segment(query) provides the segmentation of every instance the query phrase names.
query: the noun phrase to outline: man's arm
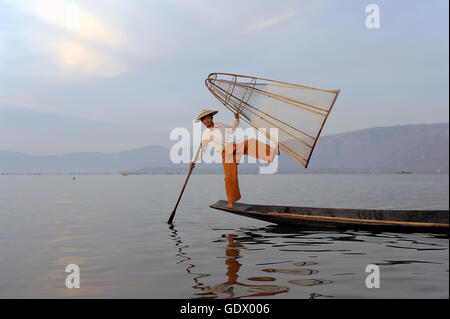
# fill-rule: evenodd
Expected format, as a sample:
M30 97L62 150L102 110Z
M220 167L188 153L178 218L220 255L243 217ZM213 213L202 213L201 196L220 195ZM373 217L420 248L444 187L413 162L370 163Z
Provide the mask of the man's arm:
M207 143L206 142L202 140L201 143L201 145L198 152L195 154L190 164L190 167L193 168L195 167L195 162L200 158L201 158L207 145Z
M239 126L239 113L236 113L234 114L235 118L233 125L231 126L225 123L221 122L216 123L217 127L218 125L222 125L226 128L232 128L234 132L234 130Z

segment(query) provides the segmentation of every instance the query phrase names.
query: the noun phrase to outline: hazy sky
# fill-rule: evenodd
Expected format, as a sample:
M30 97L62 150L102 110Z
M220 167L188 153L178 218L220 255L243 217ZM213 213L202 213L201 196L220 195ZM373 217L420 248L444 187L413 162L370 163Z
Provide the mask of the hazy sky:
M220 109L221 120L232 122L232 115L212 97L203 83L210 72L225 72L251 75L323 88L342 90L322 134L330 134L377 126L418 123L449 122L449 79L448 0L404 1L312 0L308 1L218 0L98 0L94 1L44 0L0 0L0 149L33 154L58 154L81 151L113 152L149 145L171 146L169 135L172 128L183 126L192 129L192 120L202 108ZM366 7L370 3L378 4L380 9L380 29L369 29L365 27Z

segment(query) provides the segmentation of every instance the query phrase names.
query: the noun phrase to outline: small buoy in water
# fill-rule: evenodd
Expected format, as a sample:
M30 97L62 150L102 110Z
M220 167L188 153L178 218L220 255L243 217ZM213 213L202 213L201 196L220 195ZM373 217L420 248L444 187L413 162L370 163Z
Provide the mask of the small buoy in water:
M72 180L75 180L77 178L73 177L72 176Z

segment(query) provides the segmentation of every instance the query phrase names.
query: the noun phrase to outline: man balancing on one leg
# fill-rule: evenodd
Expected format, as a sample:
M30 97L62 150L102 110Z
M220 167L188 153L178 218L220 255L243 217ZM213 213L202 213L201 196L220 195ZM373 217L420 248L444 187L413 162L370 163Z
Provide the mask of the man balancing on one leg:
M232 127L223 123L214 123L213 117L219 111L207 110L203 110L195 121L201 121L208 128L203 132L202 137L200 152L194 156L190 164L191 169L195 168L195 163L203 154L208 144L212 146L215 151L222 155L225 178L225 186L228 202L227 208L233 208L233 203L239 200L241 196L239 187L237 165L239 164L240 158L244 155L252 156L256 158L264 160L268 162L272 162L276 152L279 156L278 144L273 148L266 144L255 139L249 139L237 144L233 143L232 136L239 123L239 113L235 114L235 120Z

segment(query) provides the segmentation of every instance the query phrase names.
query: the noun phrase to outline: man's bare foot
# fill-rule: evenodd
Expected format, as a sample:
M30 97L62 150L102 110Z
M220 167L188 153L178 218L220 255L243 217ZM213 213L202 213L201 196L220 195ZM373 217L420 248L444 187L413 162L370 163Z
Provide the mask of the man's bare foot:
M225 207L231 209L233 208L233 204L231 203L227 203L229 204Z

